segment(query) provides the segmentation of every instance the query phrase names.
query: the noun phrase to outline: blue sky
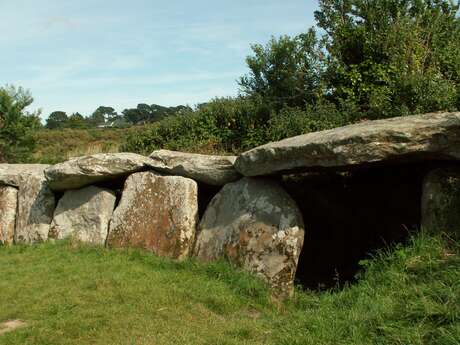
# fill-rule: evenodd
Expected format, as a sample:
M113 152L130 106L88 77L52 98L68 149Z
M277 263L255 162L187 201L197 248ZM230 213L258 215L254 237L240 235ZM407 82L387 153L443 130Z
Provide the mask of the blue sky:
M63 110L69 113L77 112L88 115L100 105L113 106L118 112L141 103L168 105L193 104L206 101L216 96L231 96L237 93L237 78L247 72L244 59L250 52L250 43L265 43L273 35L289 34L294 35L304 31L314 24L313 12L317 7L317 1L287 0L195 0L191 1L121 0L0 0L0 46L0 85L12 84L30 89L35 99L32 109L43 108L43 119L53 110Z

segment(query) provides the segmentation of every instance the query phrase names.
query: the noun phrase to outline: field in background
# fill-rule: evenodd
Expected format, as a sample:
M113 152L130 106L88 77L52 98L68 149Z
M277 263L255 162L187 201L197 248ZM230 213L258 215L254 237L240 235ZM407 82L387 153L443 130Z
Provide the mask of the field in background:
M131 129L130 128L120 129L100 128L102 129L72 129L50 130L45 129L38 131L35 135L37 141L35 149L32 155L34 163L40 163L52 164L64 161L70 158L85 155L100 153L119 152L124 138Z
M71 344L200 344L365 345L371 344L456 345L460 344L460 242L452 243L438 237L420 235L405 246L399 246L378 254L371 260L362 263L365 269L357 283L340 290L320 293L298 290L294 298L284 303L272 301L264 285L256 279L222 262L205 265L190 261L178 263L135 250L112 250L69 243L45 244L35 246L0 247L0 322L18 319L26 323L25 327L0 335L0 344L66 345Z

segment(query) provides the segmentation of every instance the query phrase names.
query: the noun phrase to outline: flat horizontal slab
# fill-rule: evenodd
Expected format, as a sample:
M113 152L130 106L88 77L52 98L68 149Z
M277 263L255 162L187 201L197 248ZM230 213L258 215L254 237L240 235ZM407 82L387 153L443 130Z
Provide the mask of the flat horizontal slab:
M4 163L0 165L0 184L14 186L19 187L25 179L29 176L35 176L39 178L44 178L44 170L50 166L45 164L10 164Z
M132 153L111 153L109 154L97 154L89 156L78 157L65 162L54 165L45 170L45 174L51 189L59 191L71 189L76 189L99 182L109 181L116 178L126 176L132 173L150 169L152 160L147 157Z
M263 145L241 154L235 162L235 167L242 175L249 176L279 174L292 171L307 171L322 168L344 168L399 159L423 160L429 159L460 160L460 111L451 113L434 113L393 118L388 119L364 122L334 129L306 134Z
M188 153L166 150L158 150L153 152L150 156L153 162L152 164L155 170L166 173L190 178L203 183L220 186L237 180L242 177L235 169L233 165L236 159L236 156L228 156L208 155Z

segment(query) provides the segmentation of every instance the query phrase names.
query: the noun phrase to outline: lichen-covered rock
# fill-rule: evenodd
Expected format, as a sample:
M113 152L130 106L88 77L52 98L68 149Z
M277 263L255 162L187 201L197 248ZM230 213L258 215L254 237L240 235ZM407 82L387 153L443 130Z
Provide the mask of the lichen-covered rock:
M109 223L115 206L116 198L114 191L93 186L89 186L78 190L70 190L65 192L63 196L59 201L55 211L50 231L50 237L57 239L70 238L87 243L104 245L107 238Z
M0 164L0 183L6 185L14 186L18 188L16 222L15 229L14 242L28 244L43 241L47 239L50 225L55 205L54 195L48 186L44 174L44 170L50 165L34 164Z
M41 242L47 240L50 226L52 220L55 207L55 198L53 193L48 186L42 173L41 177L38 173L37 175L22 175L19 181L18 206L16 220L16 226L14 240L15 243L29 244L37 242Z
M45 170L45 174L51 189L59 191L71 189L76 189L99 182L112 180L118 178L128 176L130 173L151 169L151 159L147 157L132 153L112 153L108 154L98 154L74 158L68 161L51 166Z
M422 229L432 232L444 232L456 238L460 239L460 168L439 168L431 172L425 177L423 185L422 202Z
M14 236L15 223L16 219L17 203L17 196L18 192L16 188L9 186L4 186L0 185L0 245L8 245L13 244Z
M35 176L39 178L43 178L43 173L45 169L49 167L49 165L41 164L7 164L3 163L5 164L0 164L0 184L14 186L19 188L21 181L23 181L25 177L30 176Z
M165 150L158 150L153 152L150 156L153 162L154 169L165 173L187 177L206 184L220 186L237 180L242 176L235 170L233 165L237 156L225 156L207 155L187 153Z
M190 179L177 176L162 176L153 172L141 172L129 176L125 183L120 203L115 210L111 221L107 244L111 247L136 247L150 250L158 255L178 259L182 259L188 256L194 240L198 218L197 183Z
M214 197L207 209L200 223L194 253L200 260L207 261L215 260L222 257L226 257L235 263L263 277L275 290L282 297L290 295L292 291L295 274L304 239L304 226L302 216L296 204L283 188L273 180L265 178L244 178L239 181L228 184Z
M235 168L245 176L267 175L292 171L307 171L322 168L329 168L342 169L360 165L391 160L407 161L436 159L451 160L460 160L460 112L453 113L436 113L413 116L400 117L359 123L339 128L302 135L267 144L248 151L239 156L235 163Z

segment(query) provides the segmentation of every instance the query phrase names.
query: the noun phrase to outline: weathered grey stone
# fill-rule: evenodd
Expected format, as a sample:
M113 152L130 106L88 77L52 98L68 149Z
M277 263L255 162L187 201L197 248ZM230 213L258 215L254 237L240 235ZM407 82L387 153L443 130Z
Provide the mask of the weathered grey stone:
M235 161L235 168L245 176L267 175L298 170L306 171L321 168L340 168L396 159L417 160L437 159L454 160L460 160L460 112L453 113L436 113L364 122L339 128L297 136L258 147L244 153Z
M150 169L152 162L150 158L132 153L112 153L108 154L98 154L74 158L68 161L54 165L45 170L46 177L50 186L53 190L61 190L76 189L99 182L110 180L120 177L124 177L134 172Z
M25 176L36 176L42 179L44 170L49 167L49 165L41 164L0 164L0 184L9 185L18 187Z
M57 239L70 238L80 241L93 244L104 244L107 238L109 223L115 206L116 198L114 191L93 186L89 186L82 189L66 191L62 198L59 201L55 211L50 231L50 237Z
M47 239L50 225L55 204L54 195L47 185L44 174L44 170L50 165L32 164L0 164L0 183L3 184L18 187L18 205L17 209L14 242L27 244L45 240Z
M153 172L142 172L131 175L126 181L119 206L115 210L111 221L107 244L112 247L138 247L150 250L160 256L181 259L187 257L193 243L198 219L197 183L187 178L176 176L162 176Z
M209 261L224 257L241 266L264 277L281 297L291 294L297 265L304 239L304 226L302 216L296 204L283 188L275 181L265 178L244 178L240 181L228 184L216 195L209 205L200 223L194 253L200 260Z
M14 236L15 223L16 219L17 203L17 196L18 192L16 188L9 186L4 186L0 185L0 245L8 245L13 244Z
M422 229L432 232L443 232L460 239L460 168L439 168L431 172L425 177L423 185L422 202L422 221L421 223Z
M154 163L153 164L154 169L166 173L191 178L197 181L211 185L215 185L220 186L237 180L242 176L235 170L233 165L237 156L225 156L207 155L187 153L165 150L158 150L153 152L150 156Z
M30 244L47 240L50 226L52 219L55 206L55 198L53 193L49 188L43 175L22 175L19 181L18 204L14 242L17 243Z

